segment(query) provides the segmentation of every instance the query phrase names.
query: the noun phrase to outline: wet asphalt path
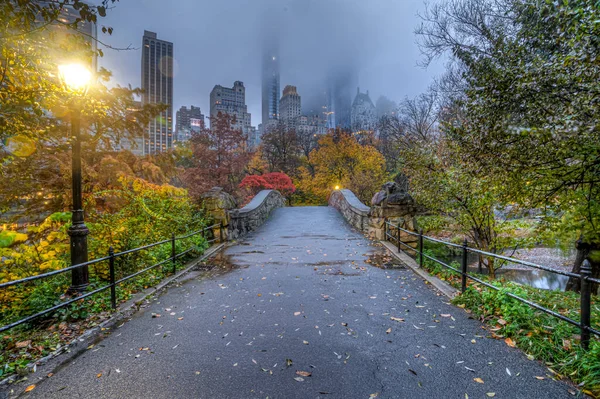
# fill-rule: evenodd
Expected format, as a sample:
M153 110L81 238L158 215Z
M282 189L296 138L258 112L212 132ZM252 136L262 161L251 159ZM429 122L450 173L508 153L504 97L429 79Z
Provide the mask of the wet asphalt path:
M26 398L149 398L458 398L487 398L489 393L495 393L495 398L567 398L570 387L547 377L548 371L540 364L529 360L519 350L508 347L503 341L486 338L486 331L462 309L455 307L407 269L383 269L372 266L381 261L382 247L375 246L348 225L332 207L279 208L260 230L248 236L240 243L227 249L223 257L214 261L219 267L206 275L170 289L96 346L41 383Z

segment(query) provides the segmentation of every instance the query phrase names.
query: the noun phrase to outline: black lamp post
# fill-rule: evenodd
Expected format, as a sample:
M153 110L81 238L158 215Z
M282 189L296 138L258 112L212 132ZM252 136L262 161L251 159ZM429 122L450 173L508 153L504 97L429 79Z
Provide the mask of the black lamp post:
M86 93L91 79L91 72L83 66L78 64L71 64L58 67L61 79L67 88L74 93L70 109L72 150L72 197L73 201L72 224L68 231L70 238L70 254L72 266L88 262L87 239L89 231L84 222L84 214L82 200L82 180L80 127L81 115L81 105L78 100ZM73 294L83 292L89 284L89 274L87 265L72 270L72 282L68 292Z

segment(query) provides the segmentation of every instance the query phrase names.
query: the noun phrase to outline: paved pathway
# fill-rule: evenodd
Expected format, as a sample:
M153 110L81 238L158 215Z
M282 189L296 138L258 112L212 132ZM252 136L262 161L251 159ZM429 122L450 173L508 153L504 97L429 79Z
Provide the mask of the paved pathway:
M337 212L329 207L279 209L261 229L227 250L221 262L225 271L204 276L172 288L99 344L38 385L27 397L46 398L381 398L485 398L493 392L496 398L571 398L566 384L549 379L539 380L535 376L546 376L548 371L502 341L485 338L487 332L463 310L448 304L446 300L407 269L385 269L372 266L382 260L382 251L349 227ZM162 316L153 319L152 312Z

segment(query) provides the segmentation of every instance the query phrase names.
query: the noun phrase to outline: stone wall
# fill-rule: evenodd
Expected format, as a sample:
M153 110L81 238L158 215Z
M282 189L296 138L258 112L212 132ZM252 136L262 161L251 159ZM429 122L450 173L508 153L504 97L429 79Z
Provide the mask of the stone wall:
M228 230L228 239L235 239L243 236L249 232L255 230L265 222L273 209L285 206L285 199L277 190L263 190L256 195L249 204L240 209L235 209L228 212L229 219Z
M337 190L332 193L329 199L329 205L339 210L340 212L349 223L360 231L367 233L369 232L369 223L370 215L369 217L370 208L361 202L352 191L345 189Z

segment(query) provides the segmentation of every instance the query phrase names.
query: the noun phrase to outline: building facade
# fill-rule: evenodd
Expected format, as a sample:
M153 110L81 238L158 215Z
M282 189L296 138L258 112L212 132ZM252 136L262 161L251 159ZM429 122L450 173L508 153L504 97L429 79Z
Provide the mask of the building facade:
M262 124L266 125L269 120L278 120L280 113L279 107L280 89L280 68L278 51L274 50L267 51L263 54L262 73Z
M173 43L158 39L155 32L144 31L142 42L142 60L141 64L142 78L141 86L144 91L142 95L142 104L165 104L169 107L158 115L147 127L143 148L143 154L152 154L165 151L173 147Z
M177 111L176 116L176 131L181 131L179 130L186 129L192 131L200 131L204 124L204 119L205 117L202 113L200 108L192 105L189 109L187 106L183 106Z
M200 108L192 105L190 108L183 106L177 111L176 116L175 141L179 142L188 141L194 132L200 132L205 125L204 121L205 117L202 113Z
M301 97L298 93L296 87L288 85L284 88L283 95L279 102L280 121L283 127L288 130L295 129L297 120L301 113Z
M377 122L376 113L376 109L369 96L369 90L365 93L361 93L359 88L357 88L357 93L352 104L351 117L351 129L353 133L364 131L375 131Z
M247 106L245 102L245 88L243 82L237 80L231 88L216 85L210 93L210 114L211 118L216 118L219 113L227 114L235 118L235 123L231 126L236 129L241 129L244 134L250 135L251 131L251 114L247 112Z

